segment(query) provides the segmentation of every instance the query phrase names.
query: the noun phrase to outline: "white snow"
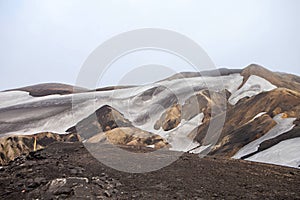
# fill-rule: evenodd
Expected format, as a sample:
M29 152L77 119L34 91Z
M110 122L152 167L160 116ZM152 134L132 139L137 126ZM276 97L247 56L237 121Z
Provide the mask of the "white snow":
M193 87L197 87L199 90L206 89L208 85L217 90L225 88L232 92L236 90L242 81L243 77L237 73L232 75L219 77L198 77L182 79L178 79L170 81L164 81L157 84L150 84L132 88L109 91L104 91L64 95L51 95L43 97L31 97L27 92L4 92L0 93L0 97L3 101L0 105L0 132L6 135L17 134L32 134L44 131L59 133L63 134L69 128L84 118L88 116L103 105L109 105L120 111L127 118L133 122L142 114L148 114L150 119L141 124L134 124L138 127L147 131L156 132L153 129L155 123L158 118L165 110L160 103L165 99L169 98L171 91L181 100L181 104L194 93L187 93L187 91L193 91ZM152 97L149 101L144 101L136 97L143 92L159 85L161 85L167 88L158 95Z
M188 135L191 132L197 127L202 124L202 122L204 115L203 113L200 113L189 121L182 120L181 125L180 125L176 128L170 131L168 131L165 137L170 144L171 146L171 150L179 151L183 151L186 152L200 145L199 144L199 143L193 141L193 138L189 138Z
M262 116L268 112L262 112L258 114L254 117L254 118L249 121L249 122L253 121L258 118Z
M258 162L268 163L273 164L286 166L299 168L300 162L300 138L295 138L293 139L285 140L274 146L259 153L254 155L246 160Z
M273 118L277 123L278 124L274 127L267 133L263 136L256 140L248 144L239 150L233 157L234 158L238 159L249 154L257 151L259 147L260 144L265 141L276 137L291 130L292 130L295 125L292 123L297 119L295 118L282 118L283 114L278 114Z
M30 96L28 92L18 91L9 91L5 92L0 92L0 108L7 107L13 105L14 105L20 102L24 102L28 100L35 98L31 96Z
M0 93L0 100L2 100L0 107L0 131L2 135L21 134L32 134L40 132L51 132L64 134L67 129L75 125L80 121L88 116L104 105L109 105L121 112L128 119L133 122L135 126L142 129L162 136L171 144L172 150L183 151L188 151L200 145L192 140L194 139L188 137L188 134L202 123L203 113L199 114L189 121L182 120L178 127L170 131L154 130L154 125L159 118L166 109L161 103L170 99L170 95L173 94L180 100L179 104L183 104L190 96L203 89L211 89L215 91L226 89L231 92L235 92L242 82L243 78L240 74L231 74L231 75L219 77L197 77L162 81L162 82L124 89L109 91L103 91L84 93L65 95L51 95L43 97L33 97L25 92L6 92ZM142 100L139 95L152 88L162 86L168 89L162 91L157 95L153 96L147 101ZM148 116L144 122L138 122L137 119L143 115Z
M244 85L238 90L236 92L232 93L231 97L229 99L229 104L230 102L233 106L234 105L241 99L245 97L251 97L256 95L262 92L266 91L270 91L278 87L272 84L268 81L260 77L255 75L251 75Z
M160 103L169 98L172 92L182 101L178 102L181 104L192 95L200 90L209 88L218 91L222 89L226 89L232 94L229 100L231 104L235 104L243 97L256 95L264 91L269 91L277 87L264 79L257 76L251 76L241 89L237 88L242 84L243 78L239 73L226 76L218 77L197 77L164 81L154 84L150 84L131 88L109 91L104 91L64 95L51 95L43 97L31 97L28 92L16 91L0 92L0 136L16 134L34 134L40 132L51 132L64 134L66 130L91 114L104 105L109 105L118 110L137 127L164 137L172 145L172 150L181 151L187 151L194 149L191 153L199 153L210 147L209 145L205 146L201 146L191 138L188 137L189 133L201 124L203 119L203 112L188 121L182 120L178 127L170 131L154 130L154 125L161 115L166 110ZM300 138L283 141L276 145L249 158L249 160L294 166L300 165L300 144L299 146ZM257 150L259 144L263 141L281 134L293 128L293 118L287 119L282 119L280 115L274 118L278 124L263 137L247 145L238 152L234 157L239 158ZM168 88L145 102L138 96L147 90L159 86L163 86ZM144 115L149 115L148 119L143 122L137 123L136 119ZM263 115L263 111L253 118L254 119Z

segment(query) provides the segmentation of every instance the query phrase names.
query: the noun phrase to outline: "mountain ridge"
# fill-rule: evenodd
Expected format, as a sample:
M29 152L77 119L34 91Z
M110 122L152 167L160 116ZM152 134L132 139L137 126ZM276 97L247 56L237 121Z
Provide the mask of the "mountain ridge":
M173 150L200 153L203 146L211 145L207 150L209 154L230 157L242 155L238 158L249 159L262 155L272 148L276 148L286 141L292 142L298 139L298 129L300 117L300 77L293 75L274 72L255 64L253 64L241 70L237 69L226 69L207 71L201 73L185 72L177 74L156 83L140 86L120 86L91 90L81 89L74 95L75 90L69 85L45 84L21 88L21 90L28 90L31 94L22 94L10 91L0 93L2 100L0 104L0 131L1 135L18 134L23 135L41 132L53 132L61 134L75 134L83 141L111 142L117 145L127 145L149 147L154 145L154 150L160 148L168 148ZM210 139L206 134L211 122L220 118L225 117L224 127L216 127L215 132L220 134L212 135ZM296 159L285 165L299 167ZM287 155L289 150L284 148L283 155ZM207 88L206 84L210 84L214 87ZM62 94L54 96L57 92ZM192 90L191 94L186 92ZM271 162L268 157L267 162Z

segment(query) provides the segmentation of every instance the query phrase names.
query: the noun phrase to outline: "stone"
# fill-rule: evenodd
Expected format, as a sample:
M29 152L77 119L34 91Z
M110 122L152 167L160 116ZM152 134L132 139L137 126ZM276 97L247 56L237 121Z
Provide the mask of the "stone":
M42 177L36 177L35 179L34 177L34 182L35 182L39 185L44 184L42 183L46 183L46 179Z
M55 195L59 195L63 194L70 195L73 191L73 189L69 187L62 187L60 188L53 193Z
M104 193L105 196L107 197L111 197L112 195L108 192L110 191L105 190Z

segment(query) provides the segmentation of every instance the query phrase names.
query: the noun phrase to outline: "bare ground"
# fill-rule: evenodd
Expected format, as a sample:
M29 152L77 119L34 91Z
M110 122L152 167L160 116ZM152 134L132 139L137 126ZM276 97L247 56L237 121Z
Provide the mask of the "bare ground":
M0 199L300 199L300 170L272 165L255 163L245 161L228 159L213 157L200 158L196 155L190 154L184 154L176 161L172 164L160 170L148 173L140 174L132 174L118 171L110 168L104 165L91 156L81 143L54 143L45 149L17 159L6 166L0 168ZM109 147L102 152L110 151Z

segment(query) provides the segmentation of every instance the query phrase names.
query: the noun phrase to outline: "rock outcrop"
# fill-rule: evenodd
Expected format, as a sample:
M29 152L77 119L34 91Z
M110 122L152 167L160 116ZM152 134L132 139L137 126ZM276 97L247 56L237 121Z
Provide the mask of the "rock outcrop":
M69 128L66 132L71 133L77 133L83 139L81 140L87 139L99 133L100 133L111 130L115 128L122 127L133 127L131 122L127 119L120 112L113 108L107 105L105 105L98 109L92 114L85 118L79 122L74 126Z
M156 149L162 148L167 146L168 144L165 139L159 136L149 132L141 130L141 129L134 127L130 121L124 117L125 116L115 109L107 105L105 105L89 116L81 121L73 127L69 128L66 132L78 134L82 140L87 140L88 143L106 142L117 145L122 145L135 146L139 147L143 146L145 147L150 146Z
M66 135L62 134L58 134L46 132L47 133L40 133L32 135L21 135L4 137L0 138L0 165L4 165L13 160L17 157L23 154L27 154L34 151L42 149L55 142L61 141L62 142L74 142L79 141L77 135L73 134L68 134Z
M112 130L107 131L103 133L100 133L90 138L85 142L90 143L95 143L104 142L116 145L122 145L138 147L150 147L155 149L159 149L167 146L168 144L166 140L159 136L143 130L133 127L123 127L121 128L116 128Z
M240 148L267 133L270 129L277 124L271 119L278 114L283 113L283 117L295 118L300 119L300 93L284 88L279 88L271 91L262 93L250 98L240 101L236 106L229 108L226 114L226 120L224 126L222 129L222 133L217 144L210 153L212 155L218 155L233 156ZM209 126L210 120L207 120L202 126L198 127L195 140L202 144L206 133ZM265 113L265 114L254 119L259 113Z
M190 97L185 101L183 105L175 104L167 109L156 122L154 128L157 130L161 128L165 131L171 130L177 127L180 123L182 119L186 121L190 120L200 113L204 113L204 122L210 119L212 114L212 107L216 113L221 113L225 111L227 107L231 107L227 102L229 95L229 91L224 91L224 93L220 92L216 92L205 90L201 90L201 91Z

